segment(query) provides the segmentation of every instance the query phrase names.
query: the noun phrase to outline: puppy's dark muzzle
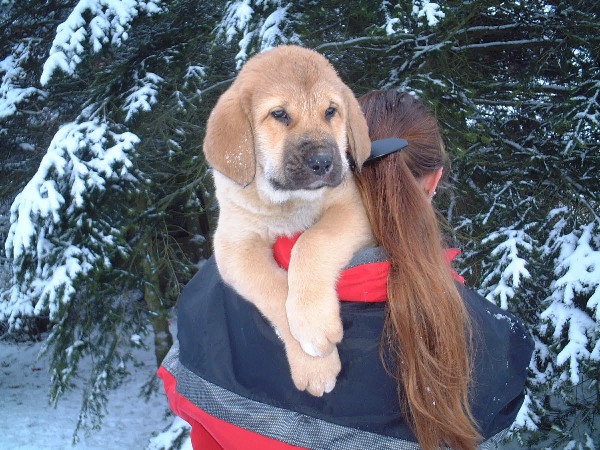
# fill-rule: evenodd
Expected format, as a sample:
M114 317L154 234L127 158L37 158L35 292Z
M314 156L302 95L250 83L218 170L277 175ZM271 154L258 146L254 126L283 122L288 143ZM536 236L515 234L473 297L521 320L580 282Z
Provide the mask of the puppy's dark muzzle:
M298 141L288 143L285 149L283 165L283 177L271 180L272 185L277 189L288 190L312 190L328 186L334 187L340 184L344 175L343 164L338 147L335 141L331 139L316 139L304 138Z

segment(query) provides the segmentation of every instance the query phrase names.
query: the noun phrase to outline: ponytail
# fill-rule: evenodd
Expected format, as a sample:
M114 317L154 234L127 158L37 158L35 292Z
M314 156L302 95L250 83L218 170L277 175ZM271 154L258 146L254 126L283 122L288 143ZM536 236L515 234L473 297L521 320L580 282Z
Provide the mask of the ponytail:
M377 162L364 166L357 178L375 237L388 254L391 266L388 278L388 293L387 312L382 339L382 358L387 369L399 382L398 395L404 417L411 426L420 446L425 450L432 450L448 446L453 449L475 449L480 438L468 401L468 384L471 377L470 345L471 334L468 314L457 290L445 259L441 235L435 212L418 178L444 165L446 158L436 120L423 105L407 94L393 91L378 91L359 98L368 121L372 140L388 137L400 137L408 140L408 147Z

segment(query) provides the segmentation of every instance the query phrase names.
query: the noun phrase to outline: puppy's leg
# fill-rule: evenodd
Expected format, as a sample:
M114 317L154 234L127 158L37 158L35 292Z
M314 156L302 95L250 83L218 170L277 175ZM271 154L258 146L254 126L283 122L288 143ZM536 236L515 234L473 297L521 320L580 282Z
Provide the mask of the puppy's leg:
M294 246L290 263L288 278L289 290L286 308L291 333L307 354L314 356L324 356L333 351L342 338L343 331L336 288L336 282L342 269L346 266L356 251L373 242L368 220L359 198L358 203L335 204L326 211L320 220L303 234Z
M220 272L225 282L233 286L240 295L254 304L276 329L284 344L293 382L299 390L305 390L315 396L321 396L334 388L341 365L337 351L329 353L325 358L312 357L306 354L292 335L289 328L285 306L288 291L287 273L277 265L273 258L271 244L259 237L246 237L242 241L225 239L218 231L215 237L215 255Z

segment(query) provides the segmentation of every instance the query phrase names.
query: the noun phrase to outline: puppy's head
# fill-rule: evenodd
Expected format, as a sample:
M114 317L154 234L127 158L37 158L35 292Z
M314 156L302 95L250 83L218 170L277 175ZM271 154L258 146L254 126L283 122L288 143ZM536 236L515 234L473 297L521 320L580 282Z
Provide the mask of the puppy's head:
M208 120L204 148L206 159L213 168L243 186L250 184L256 177L263 187L277 193L316 190L326 186L337 186L348 172L347 152L360 167L371 151L367 125L359 105L350 89L343 83L326 59L314 51L293 46L282 46L253 57L244 66L234 83L219 99Z

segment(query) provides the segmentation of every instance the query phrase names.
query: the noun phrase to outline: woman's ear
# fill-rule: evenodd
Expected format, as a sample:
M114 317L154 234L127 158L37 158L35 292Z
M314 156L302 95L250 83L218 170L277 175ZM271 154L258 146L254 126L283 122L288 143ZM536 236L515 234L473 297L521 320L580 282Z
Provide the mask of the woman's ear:
M425 175L421 178L421 182L430 201L434 195L438 185L443 173L443 167L440 168L432 172Z

